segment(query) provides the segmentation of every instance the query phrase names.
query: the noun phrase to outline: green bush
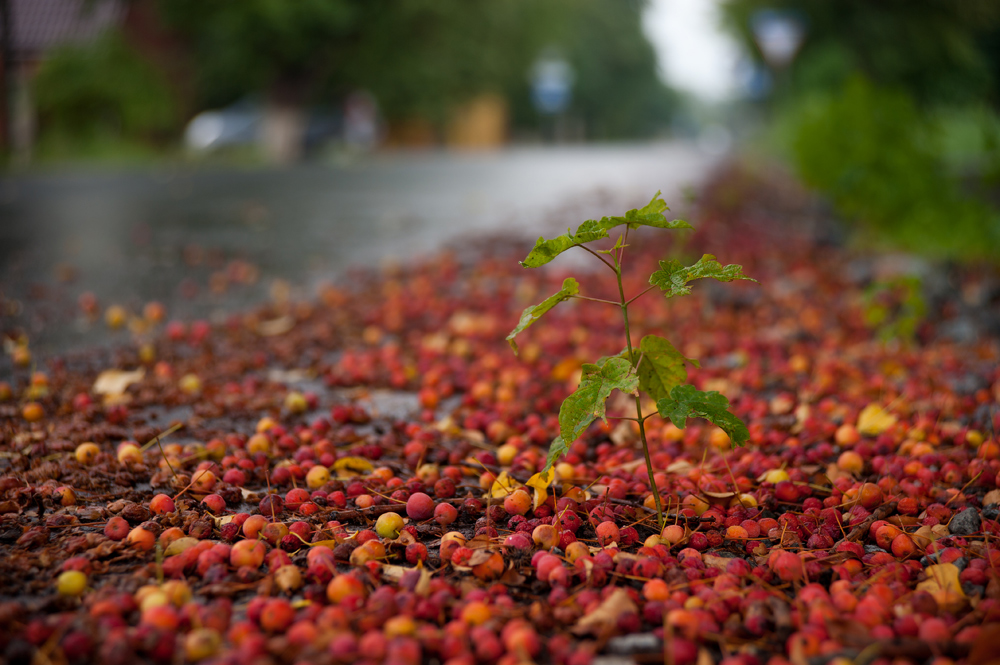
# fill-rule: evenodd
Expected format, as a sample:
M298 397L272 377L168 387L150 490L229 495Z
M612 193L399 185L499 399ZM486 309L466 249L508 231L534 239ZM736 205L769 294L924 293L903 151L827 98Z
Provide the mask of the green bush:
M109 141L151 141L161 138L177 127L178 115L171 91L161 73L134 51L117 32L109 32L93 43L83 46L68 46L58 49L42 63L32 85L40 122L40 138L43 144L58 143L67 148Z
M860 225L864 239L944 258L996 258L1000 244L997 213L984 203L962 193L956 181L944 168L937 126L920 111L912 98L902 91L877 87L861 76L850 77L839 91L811 96L798 106L792 128L792 154L804 182L828 194L841 214Z

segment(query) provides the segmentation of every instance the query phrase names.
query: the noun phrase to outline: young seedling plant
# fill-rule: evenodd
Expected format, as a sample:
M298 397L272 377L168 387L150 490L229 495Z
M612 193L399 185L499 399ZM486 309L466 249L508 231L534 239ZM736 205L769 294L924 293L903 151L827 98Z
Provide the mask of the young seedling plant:
M570 444L582 435L593 421L599 418L607 422L606 401L615 389L634 396L636 416L623 418L637 423L660 526L664 527L664 515L654 475L644 423L652 414L643 415L640 394L645 393L655 402L658 414L683 430L689 417L699 417L710 421L727 433L733 444L741 446L750 438L745 424L729 410L729 400L716 391L702 391L687 383L687 364L699 367L698 362L681 354L669 340L654 334L645 335L635 348L630 334L629 307L648 292L658 288L668 298L691 294L689 283L697 279L710 278L725 282L736 280L756 281L745 275L740 265L723 265L708 253L693 265L685 266L673 259L659 261L659 268L650 275L648 288L628 299L624 291L622 274L629 233L643 226L669 230L692 229L691 225L681 219L668 220L664 213L669 210L658 192L646 207L626 212L624 217L610 217L585 221L575 230L551 239L540 238L521 265L528 268L539 268L570 248L579 247L590 253L614 273L618 292L617 302L580 295L577 279L566 277L560 290L543 301L524 310L517 325L506 338L517 355L518 349L515 338L558 304L570 299L580 299L612 305L620 310L624 325L625 349L617 355L599 358L594 364L583 364L581 379L577 389L563 401L559 413L559 434L551 443L543 475L568 451ZM624 227L611 249L597 250L586 245L610 237L611 230Z

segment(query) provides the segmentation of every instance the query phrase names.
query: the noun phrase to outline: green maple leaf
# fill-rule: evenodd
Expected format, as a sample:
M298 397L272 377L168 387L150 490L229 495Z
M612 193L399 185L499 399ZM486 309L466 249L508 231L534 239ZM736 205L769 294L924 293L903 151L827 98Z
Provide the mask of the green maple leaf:
M571 443L577 439L596 418L606 419L605 402L615 388L631 394L637 393L639 380L634 368L628 360L618 357L610 357L601 364L583 364L580 384L576 391L565 399L559 413L560 436L566 443Z
M708 420L725 431L735 445L742 446L749 438L749 433L745 424L736 416L729 411L729 402L726 397L715 391L701 391L690 385L680 385L670 389L670 395L657 401L658 412L662 417L667 418L678 428L685 429L687 418L698 417Z
M535 246L521 264L525 267L534 268L546 264L563 252L573 247L608 237L611 229L626 224L632 229L642 226L671 229L693 228L683 220L668 220L663 214L668 208L658 192L648 204L642 208L630 210L623 216L614 216L604 217L599 220L587 220L580 225L575 232L569 230L564 234L551 239L539 238Z
M660 269L650 275L649 283L662 289L666 298L690 294L691 289L688 283L696 279L711 278L724 282L730 282L738 279L757 282L743 273L742 266L735 264L723 265L717 261L715 256L706 253L697 263L691 266L684 266L677 260L659 261Z
M540 473L545 473L561 458L569 451L569 444L564 441L561 435L553 440L550 445L545 466Z
M547 298L537 305L529 306L523 311L518 324L509 334L506 338L515 354L518 355L518 347L514 339L517 335L537 321L543 315L558 304L568 299L579 292L578 282L573 278L566 278L560 291Z
M634 394L638 391L638 377L631 363L620 355L602 358L595 364L583 364L580 384L576 391L563 401L559 414L560 433L551 443L543 473L548 471L569 449L569 445L579 437L593 421L599 418L606 420L605 402L613 390L617 389Z
M666 339L653 335L648 335L642 338L639 346L640 358L637 370L639 379L639 388L650 396L654 401L668 397L671 389L687 382L686 362L698 367L698 361L686 358Z

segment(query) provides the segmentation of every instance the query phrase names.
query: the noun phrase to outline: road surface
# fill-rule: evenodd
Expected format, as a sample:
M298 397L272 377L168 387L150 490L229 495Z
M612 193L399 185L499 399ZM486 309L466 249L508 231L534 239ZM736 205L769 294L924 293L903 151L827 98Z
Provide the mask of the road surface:
M23 331L30 337L33 351L55 352L107 340L106 328L89 323L78 313L77 298L87 290L97 295L102 306L117 302L136 312L151 298L165 303L170 316L216 318L260 300L274 279L283 279L305 291L320 280L338 278L350 266L416 258L462 238L498 232L521 234L529 243L540 234L557 232L586 219L644 204L659 189L677 213L683 208L683 188L699 183L716 159L688 143L516 148L490 153L396 153L371 155L348 163L310 164L288 169L231 170L175 167L112 173L63 173L12 177L0 182L0 332ZM219 295L209 288L213 273L224 272L234 259L245 260L260 273L255 287L232 288Z

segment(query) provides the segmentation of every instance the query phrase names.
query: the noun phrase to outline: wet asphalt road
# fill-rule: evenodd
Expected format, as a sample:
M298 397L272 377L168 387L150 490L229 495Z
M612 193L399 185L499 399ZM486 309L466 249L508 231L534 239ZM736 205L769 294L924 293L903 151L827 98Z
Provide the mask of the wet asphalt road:
M175 167L123 172L81 172L5 177L0 184L0 332L24 331L36 352L57 353L109 340L106 327L86 323L75 303L82 292L96 293L102 306L118 302L137 312L151 298L165 303L170 316L218 318L263 299L274 279L284 279L306 294L317 281L341 278L348 267L415 258L466 238L501 232L524 236L528 243L541 234L563 231L567 225L646 203L659 188L675 213L683 210L683 188L699 183L716 159L688 143L520 148L485 154L425 153L376 154L349 162L304 165L284 170L184 169ZM256 283L213 294L210 286L213 273L225 272L235 258L249 263L260 274Z

